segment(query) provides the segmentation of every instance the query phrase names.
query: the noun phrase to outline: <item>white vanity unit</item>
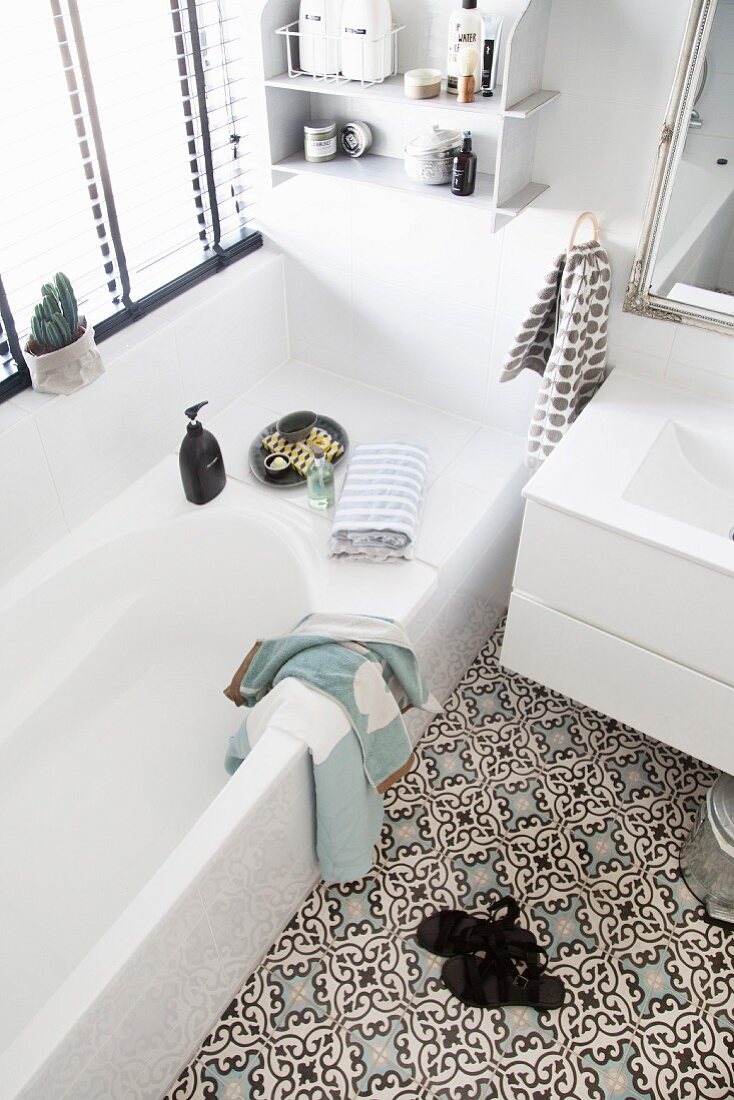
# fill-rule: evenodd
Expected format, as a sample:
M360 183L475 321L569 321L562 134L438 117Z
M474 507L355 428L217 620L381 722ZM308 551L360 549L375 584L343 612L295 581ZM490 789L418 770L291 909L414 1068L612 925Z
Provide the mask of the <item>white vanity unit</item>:
M525 487L526 510L501 661L508 667L729 772L734 773L734 489L734 408L666 386L614 372L556 451Z

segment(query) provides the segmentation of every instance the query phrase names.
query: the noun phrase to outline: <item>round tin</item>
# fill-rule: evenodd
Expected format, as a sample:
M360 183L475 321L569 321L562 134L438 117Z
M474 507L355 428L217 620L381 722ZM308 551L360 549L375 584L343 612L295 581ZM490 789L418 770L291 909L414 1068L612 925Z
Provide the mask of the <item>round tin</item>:
M340 131L340 144L343 151L350 157L359 157L368 152L373 143L373 132L367 123L358 121L347 123Z

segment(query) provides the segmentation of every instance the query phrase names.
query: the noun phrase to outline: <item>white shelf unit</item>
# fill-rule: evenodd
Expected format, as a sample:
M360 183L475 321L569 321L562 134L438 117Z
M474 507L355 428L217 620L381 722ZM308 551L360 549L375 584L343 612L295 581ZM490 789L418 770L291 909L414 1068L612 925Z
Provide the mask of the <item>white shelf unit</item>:
M270 0L264 7L261 24L271 165L275 185L293 175L306 174L396 190L436 201L450 202L488 215L490 230L501 228L548 188L531 178L537 132L542 112L560 93L541 88L552 0L518 0L519 10L515 25L505 26L506 41L503 82L491 97L478 96L471 104L461 105L445 91L433 99L413 100L404 96L402 73L379 84L363 86L358 82L335 82L288 74L284 36L275 34L277 28L297 18L299 0ZM447 186L426 186L414 183L405 173L402 153L407 140L417 133L435 124L458 130L471 129L480 172L474 196L457 199ZM369 123L376 137L371 152L356 160L340 153L335 160L316 165L306 161L303 152L303 124L310 119L332 117L338 125L359 118ZM400 20L407 25L403 36L409 36L412 11L418 21L423 0L401 0ZM404 67L420 64L440 66L440 59L428 57ZM400 39L398 62L403 69L400 50L406 38ZM406 54L416 55L408 41Z

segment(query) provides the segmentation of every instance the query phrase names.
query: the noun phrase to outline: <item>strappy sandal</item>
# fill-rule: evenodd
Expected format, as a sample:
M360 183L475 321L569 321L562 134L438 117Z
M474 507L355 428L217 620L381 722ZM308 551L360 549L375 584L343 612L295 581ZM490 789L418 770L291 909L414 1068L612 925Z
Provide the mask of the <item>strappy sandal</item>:
M515 899L509 895L500 898L489 907L488 916L484 918L472 916L462 910L446 910L438 911L422 921L415 934L419 944L431 953L449 958L453 956L462 955L478 950L482 941L490 931L513 928L519 914L519 906ZM534 939L528 934L534 944Z
M564 1001L565 987L561 979L545 974L547 956L544 950L536 945L523 950L518 948L505 933L499 931L491 935L485 957L472 954L449 959L443 966L442 977L447 988L466 1005L483 1008L521 1005L541 1009L559 1008ZM513 958L522 962L519 969Z

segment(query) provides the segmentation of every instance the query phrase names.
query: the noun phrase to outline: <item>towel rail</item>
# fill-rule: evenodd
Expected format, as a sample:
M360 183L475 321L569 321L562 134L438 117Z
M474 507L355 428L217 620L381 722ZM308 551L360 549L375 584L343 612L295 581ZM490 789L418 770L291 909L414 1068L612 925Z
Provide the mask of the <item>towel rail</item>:
M597 217L593 211L588 210L581 213L576 220L573 227L567 250L568 252L574 246L579 229L585 220L591 220L594 231L594 240L598 242L600 229Z

